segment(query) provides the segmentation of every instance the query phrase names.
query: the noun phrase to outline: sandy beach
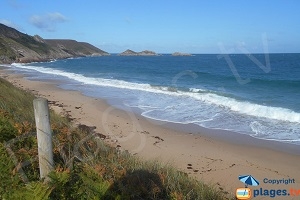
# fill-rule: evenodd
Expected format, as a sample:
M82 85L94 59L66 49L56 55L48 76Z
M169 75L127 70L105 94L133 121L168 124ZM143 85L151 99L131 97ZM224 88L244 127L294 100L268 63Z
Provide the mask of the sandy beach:
M69 91L61 89L56 86L60 83L50 82L30 81L20 75L14 74L6 70L0 70L0 77L4 78L16 86L29 91L40 97L45 97L50 101L55 103L51 104L51 108L57 112L62 114L66 113L70 114L76 124L83 124L96 127L96 131L106 135L106 142L122 150L126 150L144 160L156 159L163 163L171 164L190 175L209 184L214 185L221 190L234 194L236 189L245 186L238 178L239 175L250 174L260 181L259 187L250 187L253 189L263 188L264 189L282 189L290 190L291 188L300 190L300 146L285 144L272 141L259 140L248 136L221 130L215 131L202 128L191 125L183 125L151 120L147 119L132 111L119 109L103 100L85 96L76 91ZM285 184L271 184L266 180L283 180L294 180L295 183ZM280 197L280 199L291 199L291 196L287 197ZM267 199L271 197L260 197L256 199Z

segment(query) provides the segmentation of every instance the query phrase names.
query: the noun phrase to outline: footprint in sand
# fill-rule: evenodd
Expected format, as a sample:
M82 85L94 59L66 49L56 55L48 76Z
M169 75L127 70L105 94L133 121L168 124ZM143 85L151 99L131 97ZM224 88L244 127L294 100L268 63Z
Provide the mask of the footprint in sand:
M165 140L163 139L158 136L151 136L156 139L158 140L154 142L153 145L155 145L155 146L161 142L162 142Z
M196 173L200 171L197 169L193 169L192 164L187 164L187 169L192 170L194 170L192 171Z

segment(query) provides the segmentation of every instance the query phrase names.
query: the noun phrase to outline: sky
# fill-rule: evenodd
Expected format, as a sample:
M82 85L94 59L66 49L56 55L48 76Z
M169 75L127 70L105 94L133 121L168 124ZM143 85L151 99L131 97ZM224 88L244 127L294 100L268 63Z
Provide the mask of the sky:
M160 53L172 53L177 51L187 53L300 53L300 0L191 0L181 1L161 0L42 0L38 1L28 0L0 0L0 22L29 35L38 35L46 39L71 39L90 43L99 48L110 53L119 53L129 49L136 51L151 50Z

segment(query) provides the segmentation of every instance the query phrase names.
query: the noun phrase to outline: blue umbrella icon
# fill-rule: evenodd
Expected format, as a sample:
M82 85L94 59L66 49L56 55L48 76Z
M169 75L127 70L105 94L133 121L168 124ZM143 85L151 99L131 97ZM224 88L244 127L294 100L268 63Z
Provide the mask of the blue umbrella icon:
M245 187L247 187L249 185L254 186L258 186L259 184L259 183L255 178L250 175L240 175L239 178L240 181L244 183L245 183Z

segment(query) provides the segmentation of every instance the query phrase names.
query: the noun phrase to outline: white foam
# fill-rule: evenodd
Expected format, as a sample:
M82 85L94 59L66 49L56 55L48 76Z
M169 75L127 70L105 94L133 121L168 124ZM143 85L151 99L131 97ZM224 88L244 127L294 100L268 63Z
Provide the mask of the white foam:
M24 69L28 69L36 71L47 74L55 75L59 75L79 82L85 84L89 84L99 86L111 87L148 92L187 98L186 97L195 99L208 104L213 104L222 108L236 112L242 114L271 119L292 122L296 123L300 123L300 113L298 113L286 108L265 106L244 101L239 101L235 99L214 94L204 90L195 88L190 88L190 92L186 92L174 90L167 87L154 87L149 84L134 83L120 80L88 77L82 75L55 69L35 66L25 65L14 63L13 66Z
M208 103L212 103L223 107L239 113L253 116L266 118L271 119L286 121L300 123L300 113L297 113L289 109L278 107L273 107L256 104L244 101L239 101L235 99L218 95L216 94L209 93L201 94L195 94L191 93L190 95L194 97L195 98Z
M189 88L189 92L197 93L202 92L206 92L206 90L197 88Z
M66 77L84 84L89 84L98 86L115 87L123 89L137 90L150 92L155 93L169 94L171 92L169 92L167 87L162 87L162 89L157 88L153 87L149 84L133 83L120 80L112 79L96 78L90 77L86 77L82 75L78 74L50 68L40 67L27 65L23 65L18 63L13 63L12 65L19 68L33 70L42 73Z
M266 123L262 121L258 122L259 121L254 121L250 123L250 127L255 134L251 134L251 136L262 139L272 140L288 142L300 142L300 134L296 134L300 132L300 127L298 126L292 126L294 125L288 126L279 124L275 124L271 122ZM273 128L271 130L270 127L272 127ZM273 127L277 126L274 129Z

